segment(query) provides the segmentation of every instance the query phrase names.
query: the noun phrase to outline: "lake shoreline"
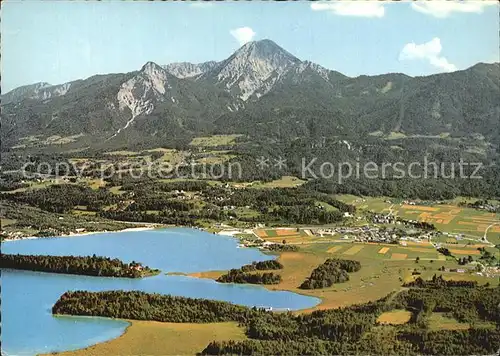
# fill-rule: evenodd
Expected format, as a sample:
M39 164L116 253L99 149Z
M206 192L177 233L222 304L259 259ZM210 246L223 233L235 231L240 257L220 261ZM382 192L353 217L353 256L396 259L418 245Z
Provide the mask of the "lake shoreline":
M125 328L121 334L114 338L96 343L85 347L72 350L60 351L54 351L47 353L41 353L35 355L37 356L45 356L63 354L77 352L83 352L100 345L104 345L115 341L125 336L127 332L132 326L135 320L122 319L118 318L113 318L97 316L80 316L61 314L53 314L53 317L74 318L87 318L91 319L96 318L111 319L113 320L126 322L128 324Z
M154 226L149 226L129 228L122 229L109 231L105 230L99 231L92 231L77 233L72 233L60 235L43 237L39 236L25 236L17 238L6 238L1 241L3 242L7 242L25 240L33 240L54 238L58 238L77 237L91 235L107 233L135 232L146 231L164 228L170 226L164 226L156 225Z
M69 234L65 234L50 236L31 236L31 235L12 238L10 237L5 238L0 242L5 242L23 240L29 240L64 237L75 237L107 233L133 232L167 228L189 228L202 231L213 234L237 238L236 234L243 233L245 230L229 227L216 232L210 230L210 228L185 225L175 225L154 223L138 222L129 223L131 222L119 221L123 223L136 224L145 225L138 227L128 227L123 229L113 230L104 230L80 232L70 232Z

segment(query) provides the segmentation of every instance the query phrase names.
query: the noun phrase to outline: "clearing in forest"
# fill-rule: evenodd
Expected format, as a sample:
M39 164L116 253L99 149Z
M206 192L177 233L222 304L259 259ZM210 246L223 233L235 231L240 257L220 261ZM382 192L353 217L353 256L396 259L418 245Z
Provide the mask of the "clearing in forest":
M383 313L379 316L377 320L380 324L399 325L407 323L411 318L412 314L412 313L406 310L394 310L387 312Z

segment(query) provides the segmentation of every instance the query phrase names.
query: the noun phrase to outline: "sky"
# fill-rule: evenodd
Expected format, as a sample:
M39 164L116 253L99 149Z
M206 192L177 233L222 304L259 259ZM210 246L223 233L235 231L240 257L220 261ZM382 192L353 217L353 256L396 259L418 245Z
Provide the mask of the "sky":
M136 71L149 61L164 64L181 61L196 62L225 59L246 42L253 40L270 39L300 59L313 61L327 68L352 76L400 72L415 76L465 69L479 62L499 62L499 4L495 1L474 1L444 2L438 0L412 3L343 1L317 2L150 2L114 1L6 0L1 5L1 74L1 85L3 94L16 87L41 81L58 84L99 74Z

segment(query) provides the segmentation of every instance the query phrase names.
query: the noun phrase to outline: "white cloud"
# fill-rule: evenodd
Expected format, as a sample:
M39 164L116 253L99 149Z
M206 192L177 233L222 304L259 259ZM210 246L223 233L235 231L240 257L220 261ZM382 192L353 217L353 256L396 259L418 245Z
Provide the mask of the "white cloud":
M240 46L244 45L246 43L251 41L252 40L256 33L249 27L242 27L236 29L230 30L230 34L239 42Z
M211 2L205 1L201 1L199 0L195 2L191 2L189 5L190 7L202 9L204 8L208 8L212 7L213 4Z
M482 13L486 6L498 5L497 1L486 0L478 1L458 1L436 0L431 1L420 1L411 3L411 7L416 11L439 18L445 18L454 12L463 13Z
M431 41L421 44L415 44L414 42L408 43L405 45L400 53L399 58L400 61L407 60L425 60L429 62L429 63L442 71L450 72L457 70L456 66L448 61L445 57L441 56L442 47L441 42L439 38L435 37Z
M327 11L332 13L336 15L345 16L368 17L383 17L385 13L384 3L377 1L331 1L327 2L315 2L311 4L311 9L315 11Z

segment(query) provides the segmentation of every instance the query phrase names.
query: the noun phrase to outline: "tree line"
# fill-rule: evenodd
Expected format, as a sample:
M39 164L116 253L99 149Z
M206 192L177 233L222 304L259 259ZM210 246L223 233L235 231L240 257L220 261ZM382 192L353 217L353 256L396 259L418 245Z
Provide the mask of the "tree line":
M283 266L279 261L275 260L267 260L265 261L253 262L250 264L245 265L240 268L240 270L244 272L248 272L258 270L276 270L283 269Z
M265 246L265 250L266 249L269 251L290 252L296 252L299 250L298 246L294 245L283 244L279 244L273 243L275 244L270 244Z
M438 276L435 273L431 280L425 280L418 276L414 281L404 283L404 287L429 288L437 288L454 287L458 287L475 288L477 285L477 281L457 280L448 280L444 279L442 275Z
M216 281L220 283L227 283L250 284L264 284L268 285L275 284L279 284L282 279L281 275L271 272L257 273L253 273L245 272L240 269L231 269L228 273L221 275Z

